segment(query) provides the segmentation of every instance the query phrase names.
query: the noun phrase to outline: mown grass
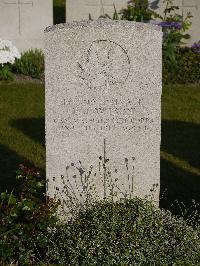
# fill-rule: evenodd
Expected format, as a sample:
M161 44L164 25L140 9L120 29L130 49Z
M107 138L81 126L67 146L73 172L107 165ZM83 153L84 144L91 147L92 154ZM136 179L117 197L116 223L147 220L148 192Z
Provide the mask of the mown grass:
M176 200L182 201L186 205L183 209L191 204L192 200L193 199L200 203L200 86L190 86L179 85L175 86L169 86L163 89L162 104L162 134L161 157L161 192L163 195L163 199L161 199L161 206L167 207ZM173 210L177 209L174 205L170 208Z
M65 8L66 0L53 0L54 8L54 24L65 23Z
M45 168L45 157L44 122L44 86L40 84L22 84L10 83L8 84L0 84L0 114L1 112L0 121L0 185L1 189L10 188L15 184L15 174L18 164L23 163L34 166L40 169L44 172Z
M191 204L193 198L200 203L200 171L199 167L200 149L200 86L178 86L166 87L163 90L162 103L162 134L161 157L161 206L175 210L175 207L170 207L175 200L183 201L186 206ZM44 118L44 85L35 83L30 83L22 84L13 82L8 84L0 83L0 110L1 114L0 119L0 182L1 190L7 188L12 188L15 184L15 173L18 164L23 163L34 166L45 172L45 141Z

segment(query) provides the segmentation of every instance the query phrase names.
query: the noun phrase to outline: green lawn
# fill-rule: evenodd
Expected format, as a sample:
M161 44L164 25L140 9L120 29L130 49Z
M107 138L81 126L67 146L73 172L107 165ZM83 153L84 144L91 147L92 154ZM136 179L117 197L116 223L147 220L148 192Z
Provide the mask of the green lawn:
M29 165L33 165L44 171L45 167L45 156L44 123L44 86L39 84L30 84L26 85L11 83L9 84L0 84L0 143L0 186L4 189L14 184L14 174L19 163L24 163Z
M175 87L165 87L163 91L162 102L162 137L161 160L161 206L169 208L170 204L177 198L187 204L191 203L191 198L200 203L200 171L199 167L200 149L200 87L190 86L177 86ZM45 147L44 116L44 85L34 83L20 84L12 83L6 84L0 83L0 109L1 113L0 120L0 179L1 189L10 188L15 185L14 178L16 169L18 164L23 163L34 166L45 172Z
M177 199L184 202L186 205L190 205L193 198L200 203L200 86L185 86L170 87L164 88L162 99L162 134L161 157L161 193L163 197L161 200L161 206L167 207ZM176 207L171 207L171 209L176 209Z
M65 23L65 4L66 0L53 0L54 8L54 24Z

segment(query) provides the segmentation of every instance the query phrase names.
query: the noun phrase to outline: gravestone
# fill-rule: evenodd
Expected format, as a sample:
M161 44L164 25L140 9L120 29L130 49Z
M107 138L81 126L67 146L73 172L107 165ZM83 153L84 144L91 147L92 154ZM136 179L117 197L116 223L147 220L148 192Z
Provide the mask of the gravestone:
M70 21L77 20L77 21L85 19L89 19L90 14L92 19L97 19L101 16L107 14L112 17L114 13L114 5L116 9L119 12L122 8L127 6L127 0L75 0L77 1L71 0L66 0L66 21Z
M0 0L0 38L10 40L20 51L27 50L31 48L40 48L42 49L44 45L43 41L44 37L44 29L48 26L53 24L53 1L51 0Z
M190 12L193 17L191 19L192 24L190 28L187 33L189 33L191 36L191 40L190 38L187 42L188 44L192 44L200 39L200 26L199 28L200 22L200 1L198 0L181 0L181 3L179 4L181 16L182 14L184 18L186 17L188 12Z
M106 196L105 187L107 181L114 180L119 195L132 195L141 197L152 196L155 201L159 202L160 170L160 146L161 134L160 130L161 116L162 62L162 31L160 27L148 24L124 21L100 20L94 21L85 21L68 23L47 28L45 35L46 81L46 169L48 181L48 194L53 198L57 190L62 191L63 187L60 177L73 183L72 187L76 190L73 177L93 172L92 181L101 197Z

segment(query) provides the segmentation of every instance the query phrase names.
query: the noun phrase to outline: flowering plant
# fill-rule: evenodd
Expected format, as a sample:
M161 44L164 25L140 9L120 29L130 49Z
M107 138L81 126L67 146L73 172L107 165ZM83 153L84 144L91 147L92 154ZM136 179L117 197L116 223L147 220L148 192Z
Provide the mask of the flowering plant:
M18 50L12 43L12 42L8 40L4 40L0 39L0 80L7 80L12 79L12 75L10 69L10 64L12 64L14 63L16 58L20 58L21 56Z
M194 43L191 47L194 52L199 53L200 53L200 39L199 41Z
M168 21L164 21L160 22L156 25L162 26L163 30L165 28L171 29L175 29L180 30L182 27L182 22L170 21L172 22Z
M184 44L183 40L188 38L189 40L190 36L189 34L185 34L185 31L189 29L192 23L191 22L192 15L191 15L189 11L184 19L183 16L182 16L176 13L176 10L179 10L179 7L173 5L174 0L165 0L162 2L166 5L164 11L164 16L159 18L163 21L156 24L162 26L163 32L163 50L164 54L171 62L173 66L177 65L175 54L176 49L182 44Z
M0 64L3 65L8 63L13 64L15 62L15 58L20 58L21 56L17 48L13 45L11 41L7 40L1 40L0 38Z

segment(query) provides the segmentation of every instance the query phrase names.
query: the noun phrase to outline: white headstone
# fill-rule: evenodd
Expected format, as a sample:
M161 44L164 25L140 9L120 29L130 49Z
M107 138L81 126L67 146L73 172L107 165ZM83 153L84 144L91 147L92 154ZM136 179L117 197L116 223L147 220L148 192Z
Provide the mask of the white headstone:
M85 19L89 19L90 14L92 19L97 19L101 16L107 14L112 17L114 13L114 5L118 12L122 9L122 8L127 6L127 0L75 0L77 1L71 0L66 0L66 21L70 21L77 20L77 21Z
M53 24L53 1L51 0L0 0L0 39L6 39L12 41L15 46L21 51L30 49L31 48L43 48L44 44L44 29L48 26Z
M96 176L93 180L99 192L103 198L102 181L101 177L106 178L100 168L104 169L101 163L109 159L107 165L108 171L116 181L118 189L125 194L130 192L137 196L144 197L151 194L151 190L155 189L153 196L155 201L159 201L160 170L161 108L162 70L162 32L160 27L147 24L124 21L100 20L96 21L87 21L70 23L47 28L45 41L46 45L45 53L46 57L46 152L47 177L49 181L48 194L53 197L58 187L62 191L62 184L59 179L61 175L73 181L73 176L78 174L80 169L84 169L85 173L90 170L91 164Z

